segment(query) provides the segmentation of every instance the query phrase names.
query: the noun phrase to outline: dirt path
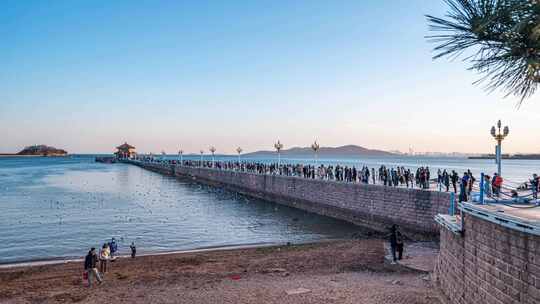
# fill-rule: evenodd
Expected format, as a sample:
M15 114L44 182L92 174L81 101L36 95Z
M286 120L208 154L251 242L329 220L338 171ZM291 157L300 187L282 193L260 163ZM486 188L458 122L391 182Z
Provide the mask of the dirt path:
M74 263L0 270L0 303L97 303L101 302L128 303L351 303L439 303L429 281L425 280L425 274L409 270L398 265L384 264L384 246L381 240L352 240L318 244L197 253L154 256L117 260L107 274L103 285L89 288L82 282L81 263Z

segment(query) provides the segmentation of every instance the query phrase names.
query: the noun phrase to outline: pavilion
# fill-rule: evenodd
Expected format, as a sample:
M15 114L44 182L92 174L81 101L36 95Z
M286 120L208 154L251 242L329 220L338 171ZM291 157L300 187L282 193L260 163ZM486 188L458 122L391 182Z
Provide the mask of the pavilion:
M135 147L134 147L130 145L125 142L125 143L117 147L117 152L113 153L115 154L117 158L133 158L136 156Z

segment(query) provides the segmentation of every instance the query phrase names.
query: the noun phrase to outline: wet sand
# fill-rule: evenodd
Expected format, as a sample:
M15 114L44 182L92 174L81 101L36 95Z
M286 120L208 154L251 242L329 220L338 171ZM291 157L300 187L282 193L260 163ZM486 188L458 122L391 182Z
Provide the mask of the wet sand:
M186 253L138 257L134 259L123 258L111 263L103 284L88 288L82 278L83 262L4 269L0 269L0 303L97 303L104 302L127 303L342 303L439 303L437 295L425 273L396 265L390 265L384 261L385 251L383 241L370 239L326 242L313 244Z

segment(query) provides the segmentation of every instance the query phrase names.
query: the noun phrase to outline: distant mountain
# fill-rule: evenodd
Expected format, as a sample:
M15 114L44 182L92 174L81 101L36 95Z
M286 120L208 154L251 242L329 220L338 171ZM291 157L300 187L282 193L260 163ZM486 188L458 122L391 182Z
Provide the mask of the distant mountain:
M35 146L30 146L25 148L21 151L16 154L18 155L25 156L29 155L40 156L63 156L67 154L67 151L44 145L33 145Z
M319 157L339 157L348 158L362 156L396 156L397 154L385 151L365 148L360 146L352 145L344 145L346 146L334 147L321 147L318 153ZM307 156L312 157L314 153L311 147L295 147L281 151L282 157L296 157ZM260 157L264 156L275 155L277 151L258 151L255 152L243 154L244 157Z

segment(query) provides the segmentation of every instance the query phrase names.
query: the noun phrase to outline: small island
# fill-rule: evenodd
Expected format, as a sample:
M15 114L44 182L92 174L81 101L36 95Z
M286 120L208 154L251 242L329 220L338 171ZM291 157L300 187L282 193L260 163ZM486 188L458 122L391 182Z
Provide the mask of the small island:
M24 149L19 152L15 154L0 154L0 156L65 156L69 153L68 152L62 149L58 149L50 146L44 145L32 145L34 146L29 146L24 148Z

